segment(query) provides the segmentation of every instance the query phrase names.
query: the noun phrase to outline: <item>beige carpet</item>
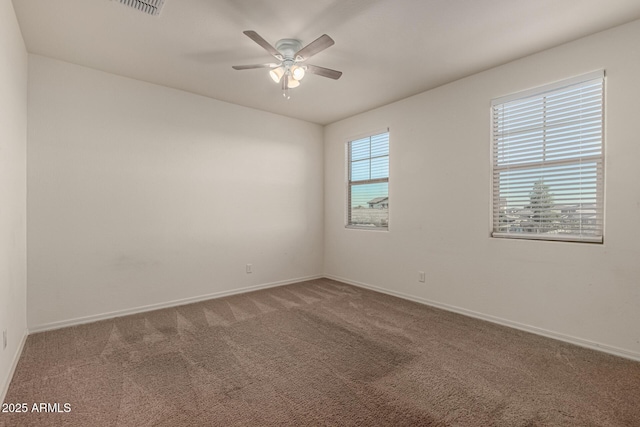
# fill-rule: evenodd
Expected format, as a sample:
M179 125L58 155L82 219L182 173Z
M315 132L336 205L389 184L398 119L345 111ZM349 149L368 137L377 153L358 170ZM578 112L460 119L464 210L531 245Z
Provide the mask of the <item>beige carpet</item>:
M640 426L640 363L634 362L328 280L318 280L53 331L29 336L5 402L29 404L29 413L0 414L0 426L256 426L351 425L374 426ZM69 413L30 412L34 403L70 404Z

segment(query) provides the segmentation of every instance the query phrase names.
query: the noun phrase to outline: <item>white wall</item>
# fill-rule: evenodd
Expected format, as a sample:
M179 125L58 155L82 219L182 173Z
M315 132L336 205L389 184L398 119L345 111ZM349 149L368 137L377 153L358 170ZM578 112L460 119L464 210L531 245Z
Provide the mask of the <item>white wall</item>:
M476 315L640 359L640 115L640 56L638 52L640 20L505 65L331 125L325 128L325 272L327 276L374 287ZM605 241L604 245L498 239L490 239L490 99L603 68L606 72L606 128ZM344 229L345 188L344 144L350 137L390 126L390 232ZM427 271L427 284L418 283L418 270Z
M23 339L26 333L26 160L27 126L27 54L17 22L11 1L3 0L0 4L0 402L2 402ZM7 329L7 348L2 350L2 332Z
M30 330L62 325L98 316L250 287L322 275L323 258L323 127L42 57L29 56L28 235L28 321ZM254 273L246 274L245 263L253 264Z

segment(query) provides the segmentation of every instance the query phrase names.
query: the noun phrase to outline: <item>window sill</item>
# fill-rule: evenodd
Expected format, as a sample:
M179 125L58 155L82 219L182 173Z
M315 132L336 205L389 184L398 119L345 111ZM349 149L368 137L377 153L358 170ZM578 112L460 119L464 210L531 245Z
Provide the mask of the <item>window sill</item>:
M388 227L366 226L350 225L345 225L346 230L347 229L359 230L378 231L382 231L386 232L390 230L389 229Z
M557 235L553 236L546 235L526 234L500 233L495 232L490 236L494 238L509 239L531 240L548 241L561 241L566 242L589 243L596 243L603 244L603 237L589 237L567 236L561 236Z

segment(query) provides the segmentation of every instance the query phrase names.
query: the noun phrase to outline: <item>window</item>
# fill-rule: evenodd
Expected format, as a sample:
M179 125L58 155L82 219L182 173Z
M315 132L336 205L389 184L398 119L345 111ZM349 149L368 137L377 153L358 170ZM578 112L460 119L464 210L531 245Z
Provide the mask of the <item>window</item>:
M492 104L493 114L493 233L493 237L603 242L603 112L604 71L591 74L534 90L494 100Z
M389 172L389 132L375 135L347 142L347 166L348 170L347 201L347 227L384 229L388 229L389 209L389 196L388 192Z

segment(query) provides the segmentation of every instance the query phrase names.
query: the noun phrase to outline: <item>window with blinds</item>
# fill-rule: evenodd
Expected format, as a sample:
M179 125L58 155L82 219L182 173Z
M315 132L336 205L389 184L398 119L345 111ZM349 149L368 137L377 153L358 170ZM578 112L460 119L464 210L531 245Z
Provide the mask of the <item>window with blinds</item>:
M604 72L600 71L530 91L494 100L492 104L493 116L493 203L493 237L599 242L603 242L603 110Z
M389 172L389 132L375 135L347 142L347 173L348 177L347 194L347 227L388 229L389 215L389 196L388 192Z

